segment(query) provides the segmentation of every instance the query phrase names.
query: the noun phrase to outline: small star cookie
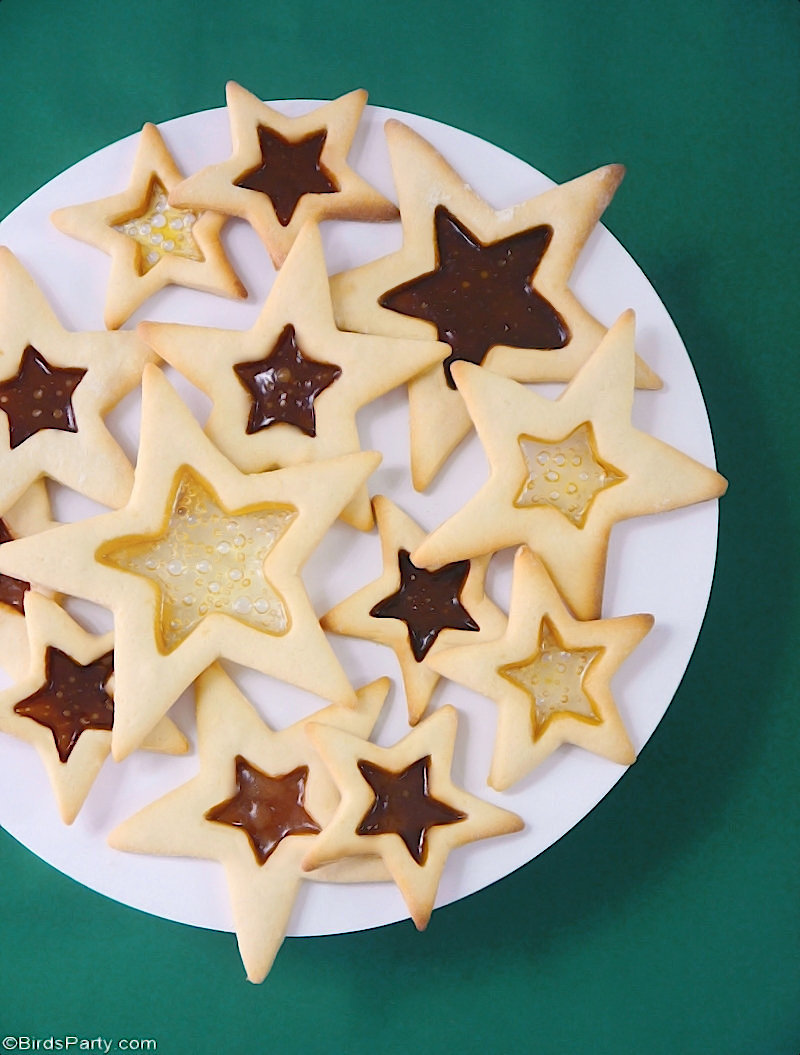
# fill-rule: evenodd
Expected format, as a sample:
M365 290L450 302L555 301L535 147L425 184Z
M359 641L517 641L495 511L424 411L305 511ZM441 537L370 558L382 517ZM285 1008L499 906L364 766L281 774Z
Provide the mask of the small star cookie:
M332 277L331 285L337 322L344 329L406 337L438 337L452 347L442 368L431 369L409 384L412 477L417 490L425 490L469 430L471 422L452 380L452 364L461 360L483 365L499 374L527 382L569 380L600 340L606 329L583 308L567 284L581 249L625 174L621 165L609 165L499 212L479 197L424 138L397 120L389 120L386 131L403 223L403 245L397 252ZM641 360L637 360L637 385L648 388L660 387L660 380Z
M268 468L311 462L361 450L355 418L358 409L445 357L447 346L435 341L373 337L339 331L334 323L322 244L318 227L310 222L301 230L253 328L244 332L174 324L142 323L137 332L155 351L210 397L214 403L204 431L243 472L257 472ZM343 519L362 530L370 530L373 521L368 491L365 486L343 512Z
M207 208L248 220L263 241L276 268L281 267L299 231L307 220L345 219L369 221L391 220L397 216L397 208L355 173L347 164L347 158L368 94L362 90L353 91L302 116L288 117L268 106L234 81L225 87L234 150L229 160L207 167L188 177L170 194L170 200L177 208Z
M30 590L25 596L25 614L29 640L29 670L14 685L0 692L0 731L32 744L38 752L46 768L64 824L71 824L82 806L100 769L110 752L114 714L113 681L114 669L113 634L98 636L87 633L54 601ZM188 743L172 721L164 717L143 741L143 749L173 754L187 753Z
M440 676L428 661L441 649L471 640L482 641L498 637L505 627L505 616L483 592L488 558L457 562L432 572L413 564L409 555L425 538L424 530L386 497L377 495L373 504L381 543L383 570L380 577L338 604L322 617L321 624L325 630L378 642L393 649L399 661L407 699L409 722L415 725L425 712Z
M51 217L53 224L64 233L99 248L111 257L104 321L108 329L117 329L147 300L158 291L171 284L236 298L248 295L226 257L219 235L228 217L208 210L193 211L176 208L168 203L169 193L184 179L156 126L147 122L143 127L128 186L124 191L105 198L56 210Z
M134 333L70 332L63 329L40 290L10 250L0 246L0 515L16 502L30 485L45 475L102 504L118 508L128 500L134 472L126 456L105 425L102 417L139 384L144 364L154 358L152 353Z
M379 455L369 452L258 474L243 475L214 446L158 368L151 363L144 372L141 444L131 499L124 508L0 546L0 570L103 605L114 612L116 665L114 755L119 760L133 750L191 682L217 658L223 657L287 681L338 703L353 703L353 691L323 633L298 572L342 508L379 462Z
M446 861L452 850L473 841L520 830L524 824L518 816L482 800L453 785L450 774L457 728L457 711L446 705L423 720L402 740L390 748L378 746L340 729L308 722L308 734L329 769L342 797L332 820L310 846L302 865L307 870L354 855L379 854L406 902L415 925L420 931L427 926Z
M631 421L634 386L634 314L625 312L559 398L552 401L518 383L471 364L455 363L452 371L487 454L491 470L488 482L455 514L430 534L411 554L413 562L431 567L525 543L542 559L562 595L579 619L594 619L600 615L606 555L611 528L622 519L675 509L722 495L728 484L721 475L667 444L634 428Z
M212 859L224 864L241 958L251 982L264 980L282 943L300 883L309 878L332 881L388 879L381 862L367 858L347 864L357 866L342 873L335 864L312 877L300 868L308 847L328 822L338 802L338 792L304 731L307 719L277 732L269 728L217 663L202 674L197 683L197 719L200 771L195 778L148 806L116 828L108 838L112 847L131 852ZM332 725L359 736L369 736L388 691L389 681L383 678L358 691L355 708L332 705L316 713L312 719L324 727Z
M522 546L515 557L508 627L502 637L486 643L470 644L441 650L430 661L439 673L495 701L499 707L497 735L489 779L490 787L504 791L531 771L563 743L571 743L625 766L635 761L635 751L613 700L610 683L615 671L652 628L653 616L639 615L587 621L576 621L560 597L543 565L530 550Z

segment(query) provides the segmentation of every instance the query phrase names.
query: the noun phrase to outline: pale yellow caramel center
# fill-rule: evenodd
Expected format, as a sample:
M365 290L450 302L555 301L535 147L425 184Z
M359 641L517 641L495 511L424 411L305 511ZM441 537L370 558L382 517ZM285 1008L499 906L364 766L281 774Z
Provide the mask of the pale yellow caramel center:
M539 649L536 654L519 663L506 665L497 671L500 675L526 691L531 698L533 735L535 740L555 713L568 712L585 719L597 721L597 715L583 685L584 677L591 663L603 649L567 649L546 617L541 624Z
M264 576L264 561L298 514L292 506L273 504L232 512L225 509L209 486L185 466L176 476L164 528L157 536L117 538L98 551L98 559L116 568L145 577L155 585L160 599L157 638L167 653L177 647L204 618L211 614L224 614L269 635L282 635L288 631L291 618L281 597Z
M597 453L592 426L588 422L579 426L563 440L547 441L522 434L518 440L521 448L528 474L514 503L516 507L551 506L556 509L578 527L584 526L591 504L599 492L625 479L624 475L602 460Z
M138 259L141 274L145 274L165 256L174 256L202 262L204 257L195 240L193 230L197 217L195 213L171 207L168 202L166 189L157 179L153 179L150 185L147 203L143 212L113 225L114 229L134 240L139 248Z

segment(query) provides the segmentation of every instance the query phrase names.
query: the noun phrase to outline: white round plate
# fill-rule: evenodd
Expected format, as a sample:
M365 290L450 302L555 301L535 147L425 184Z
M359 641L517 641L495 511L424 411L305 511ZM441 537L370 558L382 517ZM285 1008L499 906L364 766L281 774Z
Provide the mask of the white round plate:
M81 883L123 903L169 919L210 928L233 930L222 868L214 862L123 854L106 847L106 833L137 809L196 774L197 755L169 759L139 751L118 766L108 760L75 823L66 828L58 817L44 769L30 746L7 736L0 737L0 822L16 838L44 860ZM614 678L615 699L637 751L643 747L667 709L693 651L706 608L715 564L717 505L713 502L670 513L626 522L612 532L603 615L649 612L657 625ZM618 781L625 768L576 748L563 747L510 792L493 794L486 785L495 725L495 704L443 679L431 704L452 703L461 711L454 777L466 789L519 813L526 823L523 832L470 845L450 855L436 905L453 902L490 884L528 862L576 825ZM689 357L662 302L634 261L606 230L598 226L582 254L571 285L586 307L608 327L627 308L636 309L639 354L664 378L663 390L635 394L634 424L711 466L715 456L704 402ZM109 259L98 250L58 233L48 220L53 209L114 194L126 187L139 136L128 137L83 160L40 189L0 223L0 242L10 247L42 288L66 329L101 330ZM547 189L552 182L524 162L467 133L420 117L368 106L350 154L350 164L389 197L396 197L382 127L389 117L401 118L433 143L464 179L495 208L503 208ZM384 461L370 483L372 494L384 493L430 530L475 492L486 477L486 461L474 435L452 457L427 494L416 494L409 481L406 398L403 388L365 408L358 417L363 449L380 449ZM147 318L245 330L253 324L275 276L264 247L246 223L236 220L227 225L225 239L232 261L251 294L246 303L172 287L142 306L127 327ZM409 915L393 883L343 885L304 883L288 929L294 935L326 934L371 928ZM381 573L377 533L362 534L337 523L306 566L303 579L319 614ZM331 636L331 642L356 687L387 673L395 684L375 736L388 745L408 732L397 659L390 650L365 642ZM179 166L186 174L231 155L227 112L221 108L169 121L160 129ZM401 245L401 225L333 222L322 225L330 274L391 252ZM323 701L240 668L232 672L272 727L287 725L325 705ZM134 460L140 403L132 395L114 413L109 422ZM103 511L73 493L52 487L55 516L68 521ZM495 601L506 608L510 561L503 553L495 560L489 586ZM170 370L168 374L202 421L209 401ZM195 733L188 693L171 712L191 740ZM93 631L110 628L109 614L96 608L82 613ZM270 104L296 115L319 105L309 100Z

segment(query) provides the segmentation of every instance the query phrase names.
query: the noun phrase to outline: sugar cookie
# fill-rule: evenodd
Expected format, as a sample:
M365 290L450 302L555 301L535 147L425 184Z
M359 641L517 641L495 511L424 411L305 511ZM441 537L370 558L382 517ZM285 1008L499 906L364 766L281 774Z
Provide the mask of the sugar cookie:
M592 619L600 615L608 540L613 524L630 517L666 511L720 496L728 485L721 475L667 444L634 428L630 420L634 389L634 314L625 312L560 397L552 401L518 383L468 363L455 363L452 370L487 454L491 469L489 481L411 554L413 562L432 568L525 542L542 560L577 618Z
M499 791L507 789L531 771L563 743L571 743L623 765L631 764L637 755L614 702L610 684L615 671L651 629L654 619L647 614L586 621L576 620L561 599L542 563L524 546L515 557L508 626L503 636L493 641L444 649L431 658L431 665L443 675L493 700L498 706L498 728L488 784Z
M116 330L147 300L161 289L171 284L236 298L246 297L247 292L227 259L219 236L227 217L209 210L192 211L171 206L168 201L169 193L183 178L157 127L147 122L142 130L128 186L124 191L96 201L64 207L52 213L51 220L60 231L100 249L110 256L111 262L105 308L105 325Z
M321 624L327 630L378 642L393 649L400 665L408 706L409 723L416 724L425 712L440 676L429 661L442 649L469 641L485 641L499 636L505 628L505 616L483 592L488 558L463 561L434 572L414 566L408 554L425 538L425 531L385 496L376 496L373 504L381 543L383 570L380 577L340 602L322 617Z
M346 162L368 94L355 90L302 116L288 117L263 102L232 80L225 89L234 151L229 160L208 166L187 178L172 191L169 201L179 208L206 208L248 220L263 241L276 268L281 267L295 238L307 220L345 219L370 221L393 220L397 214L396 206L368 184Z
M624 175L621 165L608 165L507 209L495 210L474 192L427 141L400 121L390 120L386 130L403 222L403 245L399 251L333 277L331 284L338 323L345 329L398 336L439 337L453 348L443 367L430 370L409 385L412 477L417 488L424 491L470 428L470 419L452 382L451 365L464 359L521 381L562 381L570 379L601 339L605 328L585 310L567 285L579 253ZM637 385L649 388L660 387L660 380L641 360L637 360Z
M417 929L425 929L431 915L444 866L451 851L472 841L519 831L524 825L519 817L454 786L450 774L457 727L457 711L446 705L422 720L406 737L390 748L378 746L341 729L308 722L307 732L331 773L342 799L332 820L309 847L302 868L309 870L345 857L379 854L402 894Z

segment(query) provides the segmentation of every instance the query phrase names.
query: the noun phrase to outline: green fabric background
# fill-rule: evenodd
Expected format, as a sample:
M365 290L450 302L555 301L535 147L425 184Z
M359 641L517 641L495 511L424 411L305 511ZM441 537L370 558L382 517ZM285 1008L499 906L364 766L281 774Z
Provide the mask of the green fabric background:
M153 1037L160 1052L430 1053L796 1055L800 1049L800 890L798 884L798 485L798 116L800 112L800 5L794 0L564 0L514 0L471 7L460 0L296 4L285 0L196 1L0 0L0 217L74 161L142 126L224 103L224 83L232 77L264 98L330 98L362 85L373 102L433 117L482 135L561 181L608 161L625 162L629 173L605 220L651 279L678 325L701 379L729 492L722 502L717 578L697 651L667 716L631 771L580 825L535 861L490 889L436 912L423 936L409 922L350 936L287 940L265 985L246 984L232 937L168 923L117 905L67 880L0 831L0 1036Z

